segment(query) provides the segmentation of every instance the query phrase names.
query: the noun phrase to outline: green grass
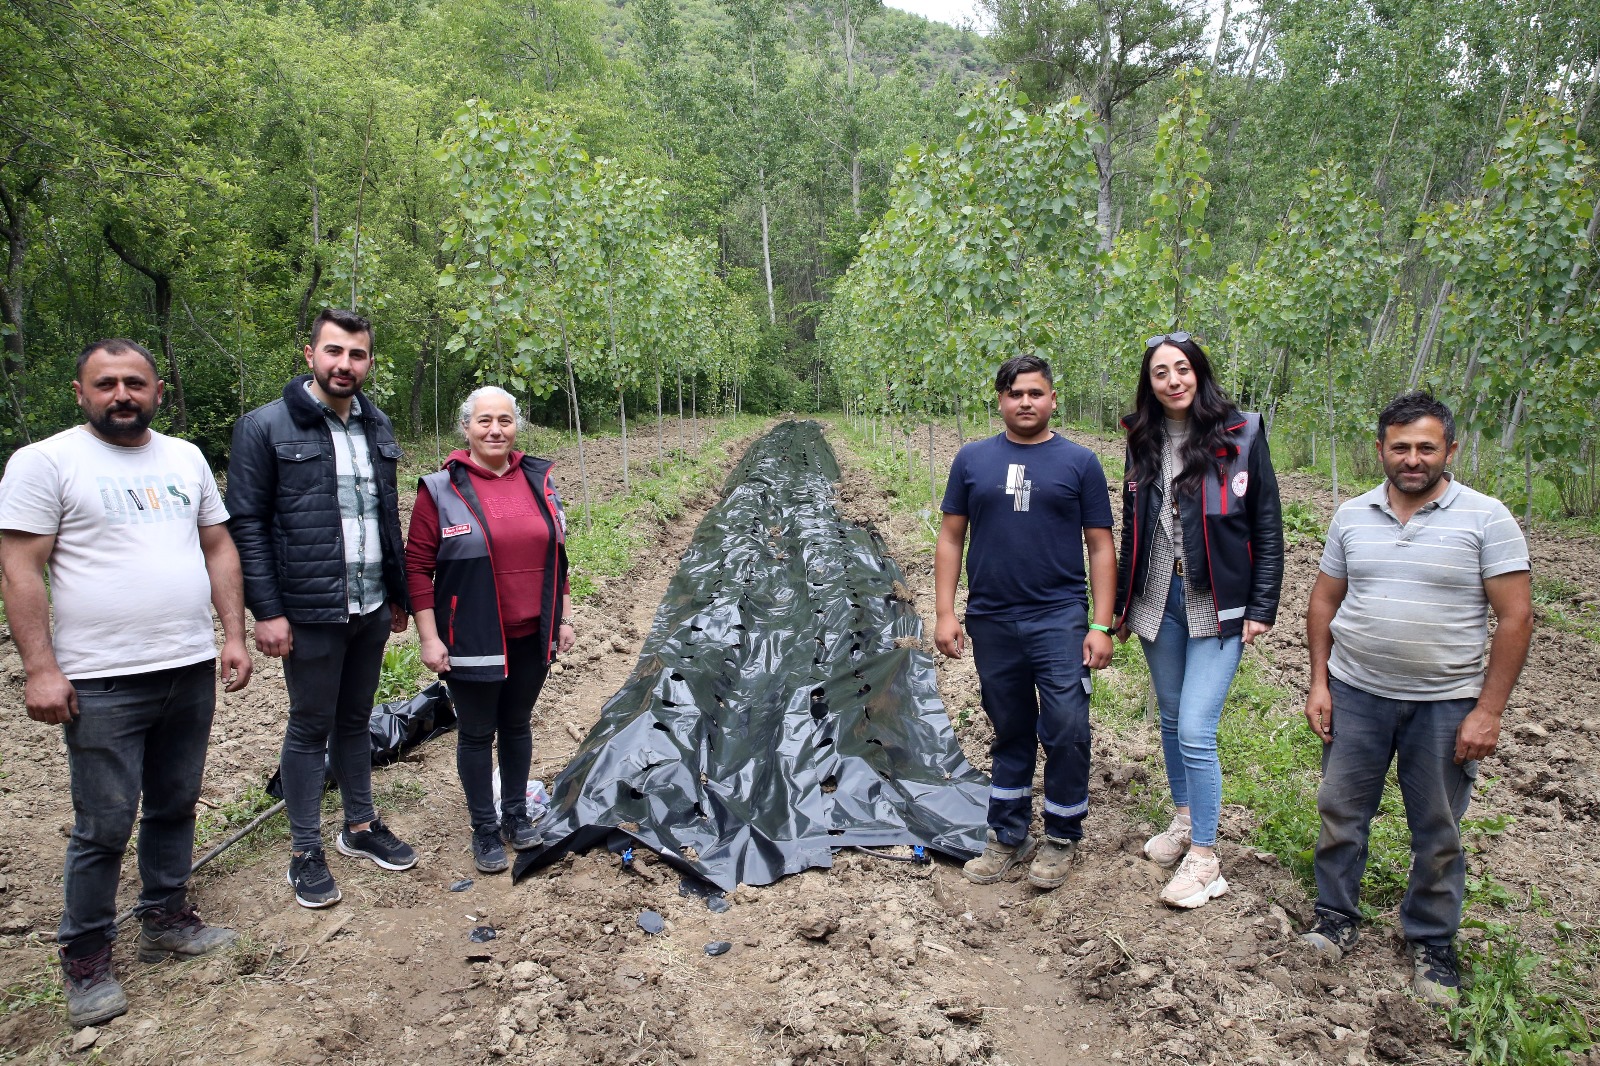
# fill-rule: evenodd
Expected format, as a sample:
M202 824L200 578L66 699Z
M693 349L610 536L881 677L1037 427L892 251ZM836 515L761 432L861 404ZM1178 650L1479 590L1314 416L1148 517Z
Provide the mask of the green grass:
M1562 578L1535 575L1532 585L1533 603L1540 623L1549 627L1578 635L1592 641L1600 642L1600 613L1593 602L1579 603L1578 598L1583 595L1583 590L1573 583Z
M214 810L203 811L197 819L194 850L197 858L255 817L278 802L260 786L251 786L238 798ZM290 838L287 817L280 812L236 843L206 866L201 876L211 877L248 866L264 855L274 852Z
M59 968L52 964L19 977L10 984L0 988L0 1018L37 1006L55 1006L65 1003Z

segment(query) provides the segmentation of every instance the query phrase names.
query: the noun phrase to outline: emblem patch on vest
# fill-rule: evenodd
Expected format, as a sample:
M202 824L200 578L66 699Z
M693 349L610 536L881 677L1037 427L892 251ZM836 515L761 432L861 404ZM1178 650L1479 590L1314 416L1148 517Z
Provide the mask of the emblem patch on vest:
M472 531L470 524L462 524L446 527L441 532L442 538L449 538L468 534Z
M1231 484L1232 490L1235 495L1241 497L1245 495L1248 485L1248 473L1245 471L1241 471L1233 477Z

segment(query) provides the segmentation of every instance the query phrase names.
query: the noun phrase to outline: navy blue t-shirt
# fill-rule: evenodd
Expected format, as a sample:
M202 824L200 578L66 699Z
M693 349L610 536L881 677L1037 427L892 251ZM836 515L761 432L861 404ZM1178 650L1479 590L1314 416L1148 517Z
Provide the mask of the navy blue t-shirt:
M953 462L941 511L969 518L966 562L969 590L966 614L1013 621L1033 618L1075 603L1087 606L1083 527L1112 528L1113 520L1104 472L1094 452L1057 434L1041 444L1019 445L1002 434L962 446Z

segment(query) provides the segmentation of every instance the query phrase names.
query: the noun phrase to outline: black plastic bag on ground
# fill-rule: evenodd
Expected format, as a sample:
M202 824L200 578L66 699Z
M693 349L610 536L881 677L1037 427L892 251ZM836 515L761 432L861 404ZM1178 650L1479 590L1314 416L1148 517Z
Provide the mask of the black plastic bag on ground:
M921 648L921 626L898 568L886 557L878 535L841 520L832 501L839 468L816 423L784 423L750 448L725 485L723 499L702 521L663 600L634 671L554 784L541 847L520 854L514 872L520 877L575 850L630 841L650 849L677 868L725 890L831 864L832 852L843 846L923 845L957 859L971 858L983 848L989 781L964 758L938 694L933 662Z
M405 752L454 727L456 720L447 688L443 682L435 681L409 700L379 704L373 708L369 722L373 766L381 766L395 761ZM266 792L275 798L282 798L281 770L276 770L266 786ZM337 788L330 761L326 766L325 789Z

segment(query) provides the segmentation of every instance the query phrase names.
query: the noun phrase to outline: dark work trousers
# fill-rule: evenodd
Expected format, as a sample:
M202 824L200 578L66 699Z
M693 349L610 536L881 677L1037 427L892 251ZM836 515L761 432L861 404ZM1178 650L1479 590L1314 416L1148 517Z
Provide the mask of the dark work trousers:
M1074 604L1036 619L1006 621L970 616L965 620L980 681L982 704L996 733L990 748L992 785L987 820L1002 844L1015 845L1025 837L1031 822L1033 781L1038 746L1045 748L1044 825L1047 836L1080 840L1087 807L1090 763L1090 673L1082 661L1082 645L1087 632L1087 613L1083 604Z
M63 912L57 938L70 958L91 954L115 937L116 898L122 859L144 794L137 849L141 883L137 911L182 908L193 857L195 817L215 704L215 661L137 674L73 681L80 715L63 726L75 819L66 853Z
M504 681L453 681L446 677L457 718L458 741L457 752L458 770L474 830L496 827L502 817L526 816L526 792L532 755L531 712L549 672L537 635L507 640L508 675ZM501 809L497 814L494 804L492 750L498 740Z
M1479 767L1476 761L1454 764L1457 728L1478 701L1474 697L1423 702L1389 699L1330 678L1333 741L1323 747L1323 779L1317 795L1321 826L1315 854L1316 909L1360 922L1359 889L1368 858L1370 823L1380 803L1389 764L1398 757L1397 776L1411 838L1412 861L1407 891L1400 905L1401 929L1408 940L1437 944L1451 944L1459 927L1465 886L1465 857L1459 829Z
M289 718L279 767L294 852L322 846L320 819L326 765L330 765L339 786L346 825L366 823L376 817L372 799L370 717L392 619L388 605L362 616L352 616L347 623L292 623L292 650L284 660L284 673L290 700Z

